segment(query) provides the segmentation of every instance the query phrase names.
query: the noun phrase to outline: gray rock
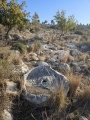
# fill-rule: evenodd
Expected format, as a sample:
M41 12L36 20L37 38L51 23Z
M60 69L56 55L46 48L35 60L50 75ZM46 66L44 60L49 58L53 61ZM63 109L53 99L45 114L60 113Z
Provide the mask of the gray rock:
M84 62L82 61L78 62L73 63L77 65L77 66L81 66L84 65Z
M69 84L67 78L65 76L58 72L54 70L49 66L45 65L40 65L42 66L39 66L29 71L28 73L24 75L24 96L28 101L38 104L42 104L42 103L47 101L50 97L52 92L55 90L55 91L60 89L61 85L63 84L63 85L65 89L65 93L67 94L69 88Z
M14 95L18 93L17 83L15 83L11 81L10 82L6 82L6 93L13 94Z
M13 120L13 117L10 112L9 112L5 109L2 116L3 116L3 120Z
M83 53L76 49L71 51L70 50L70 54L75 57L78 56L82 55Z
M18 34L15 34L14 37L15 40L20 41L22 38L22 36Z
M16 65L14 66L14 70L12 71L16 72L23 73L23 74L27 72L29 69L27 65L26 65L22 60L20 65Z
M80 65L79 67L77 63L73 63L73 65L74 71L79 72L81 71Z
M65 45L70 48L75 49L77 49L77 46L75 44L71 43L66 43Z
M38 66L49 66L48 63L44 62L40 62L42 61L38 62Z
M90 48L89 49L88 45L84 44L81 45L81 50L84 51L88 51Z
M88 120L86 117L82 116L78 119L81 120Z
M87 63L90 63L90 59L87 59Z
M9 34L8 39L10 39L11 41L12 37L11 34L10 36Z
M70 56L69 61L72 62L74 61L74 57L72 56Z
M70 68L70 66L68 64L64 63L60 63L59 66L59 70L62 71L66 72L67 73L71 71Z

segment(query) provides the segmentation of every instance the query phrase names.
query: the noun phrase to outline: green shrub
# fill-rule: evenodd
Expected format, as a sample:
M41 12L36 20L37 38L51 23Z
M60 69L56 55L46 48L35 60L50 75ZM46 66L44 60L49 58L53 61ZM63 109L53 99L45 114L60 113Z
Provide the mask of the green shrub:
M83 35L83 32L81 31L75 31L75 34L82 35Z
M34 33L36 31L32 28L30 28L30 33Z
M22 53L25 53L26 51L26 46L22 43L14 43L11 48L11 49L15 50L19 50L21 54Z

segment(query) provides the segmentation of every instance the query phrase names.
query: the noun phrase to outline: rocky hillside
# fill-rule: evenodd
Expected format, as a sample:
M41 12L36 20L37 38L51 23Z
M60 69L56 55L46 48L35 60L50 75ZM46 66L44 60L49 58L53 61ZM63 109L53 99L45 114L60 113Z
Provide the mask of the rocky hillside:
M49 28L43 28L38 32L31 34L29 30L21 31L16 30L12 30L10 34L6 46L5 35L3 34L0 35L0 120L90 120L90 38L89 33L81 32L83 34L80 34L80 31L73 32L69 32L62 35L60 30Z

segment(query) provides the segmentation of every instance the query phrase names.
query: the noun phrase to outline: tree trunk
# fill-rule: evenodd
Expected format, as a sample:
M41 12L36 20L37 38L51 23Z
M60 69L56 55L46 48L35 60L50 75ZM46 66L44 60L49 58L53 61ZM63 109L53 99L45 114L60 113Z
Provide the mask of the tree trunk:
M11 26L10 29L9 27L6 33L6 41L8 38L9 33L12 28Z

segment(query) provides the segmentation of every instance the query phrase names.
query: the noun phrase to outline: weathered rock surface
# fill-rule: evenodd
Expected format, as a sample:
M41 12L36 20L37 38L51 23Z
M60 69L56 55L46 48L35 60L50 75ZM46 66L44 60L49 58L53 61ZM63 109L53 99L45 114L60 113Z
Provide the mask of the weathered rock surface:
M13 116L10 114L12 113L10 113L5 109L2 116L3 116L3 120L13 120Z
M71 43L66 43L65 45L70 48L75 49L77 49L77 46L75 44Z
M81 120L88 120L86 117L82 116L78 119Z
M68 49L67 51L63 50L60 50L59 53L58 58L60 61L67 62L68 58L69 60L70 55Z
M45 62L40 62L42 61L38 62L38 66L50 66Z
M75 57L78 56L82 55L83 53L76 49L71 51L70 50L71 55Z
M65 72L65 73L69 73L70 71L70 66L68 64L64 63L60 63L59 66L59 70Z
M63 84L63 85L65 89L66 94L67 93L69 88L68 81L66 77L58 72L52 69L50 66L46 65L42 64L44 65L41 65L33 69L26 74L24 76L24 89L25 91L24 96L28 101L38 104L42 104L42 103L47 101L50 97L51 93L55 91L53 90L59 90L62 84Z
M16 72L23 73L23 74L27 72L29 69L27 65L26 65L22 60L20 65L16 65L14 66L14 70L12 71Z
M82 44L81 47L82 52L83 51L87 51L90 50L89 46L85 44Z
M6 93L13 94L14 95L18 93L17 83L15 83L11 81L10 82L6 82Z

